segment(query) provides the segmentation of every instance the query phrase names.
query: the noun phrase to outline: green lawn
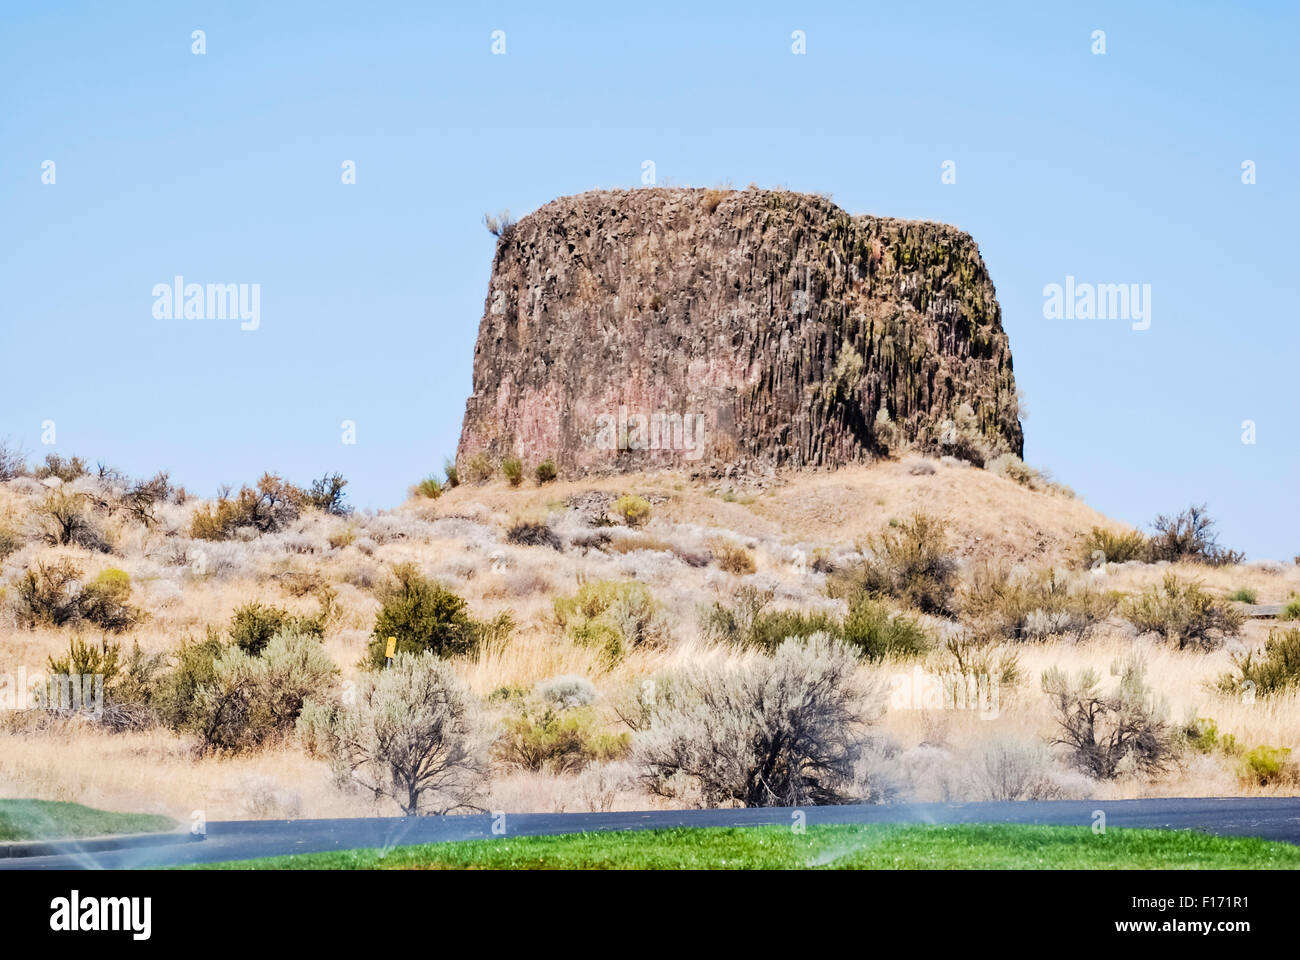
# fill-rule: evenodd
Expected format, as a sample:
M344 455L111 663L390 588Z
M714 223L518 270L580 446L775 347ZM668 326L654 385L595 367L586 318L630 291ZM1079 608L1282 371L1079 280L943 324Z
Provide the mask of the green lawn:
M149 814L125 814L99 810L74 803L31 800L0 799L0 841L61 839L116 834L170 831L177 826L176 821L165 816Z
M1241 868L1300 868L1300 847L1248 838L1226 838L1185 831L1114 829L1098 836L1088 827L1054 827L987 824L948 826L906 825L852 826L811 826L801 836L779 827L713 828L569 834L560 836L507 838L399 847L388 851L356 850L201 865L208 869L792 869L817 868L856 869L1065 869L1161 868L1214 869Z

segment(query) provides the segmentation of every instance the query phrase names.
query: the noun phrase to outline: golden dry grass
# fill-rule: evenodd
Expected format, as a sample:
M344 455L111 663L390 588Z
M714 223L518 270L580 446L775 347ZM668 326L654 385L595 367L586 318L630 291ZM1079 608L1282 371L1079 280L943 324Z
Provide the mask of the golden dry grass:
M170 508L164 522L150 532L115 517L107 524L114 555L30 544L4 562L4 584L34 561L70 556L90 575L110 566L126 570L148 619L124 638L149 650L170 650L183 638L226 624L235 608L254 599L306 614L316 611L317 595L303 586L323 582L336 591L339 610L323 641L346 679L356 676L378 605L371 588L395 562L412 562L465 597L477 617L511 610L518 625L511 643L456 665L461 677L480 698L503 686L527 688L559 674L591 678L605 699L655 672L688 664L737 662L745 656L700 638L696 609L749 581L776 589L781 606L825 607L821 579L792 558L796 549L852 550L895 520L922 509L949 519L952 549L965 561L999 560L1032 567L1065 564L1077 558L1079 540L1093 525L1124 529L1079 501L1052 491L1033 491L980 470L938 465L932 474L915 475L902 463L887 463L798 477L727 498L720 489L673 473L606 477L512 489L503 481L452 489L436 500L413 500L382 516L342 519L308 514L280 539L218 545L187 543L184 533L197 502ZM79 726L25 733L21 724L0 727L0 795L80 802L105 809L164 813L183 819L199 808L209 817L366 815L393 809L335 789L324 766L290 743L236 758L198 757L186 740L166 731L114 734ZM1051 738L1055 724L1037 679L1050 665L1075 670L1090 666L1108 678L1111 663L1137 650L1148 660L1148 678L1169 704L1175 721L1208 715L1244 743L1300 748L1300 703L1295 695L1249 705L1214 693L1209 684L1230 666L1231 653L1261 642L1268 626L1253 622L1242 639L1211 653L1181 652L1132 637L1118 621L1084 644L1052 642L1019 646L1024 679L1016 691L1006 691L996 720L968 711L889 710L881 722L904 750L927 742L967 751L995 734ZM612 670L597 652L574 644L553 620L554 597L575 591L584 579L628 579L643 579L668 609L673 637L661 648L636 650ZM652 501L651 522L607 551L508 546L502 535L514 522L559 517L567 500L595 491L609 495L638 494ZM497 771L488 802L491 809L629 809L655 802L633 786L592 785L579 778ZM1156 783L1121 781L1099 787L1100 796L1209 795L1282 791L1241 784L1228 758L1191 756L1184 767ZM72 629L19 629L8 593L0 598L0 673L42 669L48 657L66 651ZM1250 565L1228 568L1178 567L1218 594L1249 586L1264 603L1281 602L1300 589L1300 568ZM758 570L751 578L681 563L664 549L705 550L720 538L749 552ZM1157 584L1166 568L1132 563L1074 575L1126 593ZM0 483L0 524L30 532L39 498ZM863 678L885 684L914 664L863 665ZM203 558L174 563L178 544Z

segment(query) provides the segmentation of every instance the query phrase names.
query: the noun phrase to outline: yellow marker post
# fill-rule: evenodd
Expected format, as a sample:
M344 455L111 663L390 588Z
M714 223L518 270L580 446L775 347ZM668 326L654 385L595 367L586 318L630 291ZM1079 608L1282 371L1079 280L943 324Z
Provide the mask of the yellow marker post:
M396 650L396 638L391 636L387 638L386 653L387 666L391 667Z

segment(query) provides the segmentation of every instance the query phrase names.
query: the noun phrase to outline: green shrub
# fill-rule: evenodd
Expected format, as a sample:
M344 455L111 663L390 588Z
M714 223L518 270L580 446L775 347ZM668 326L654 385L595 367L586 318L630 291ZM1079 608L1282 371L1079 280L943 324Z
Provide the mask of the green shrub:
M1262 745L1244 753L1240 770L1242 780L1247 783L1262 786L1285 783L1294 783L1300 779L1300 773L1290 759L1291 749Z
M1041 641L1053 636L1062 636L1078 641L1085 640L1099 624L1113 614L1119 602L1119 594L1100 591L1087 584L1072 584L1054 570L1040 571L1014 577L1006 566L986 564L976 569L970 582L962 589L958 603L964 619L970 622L984 639Z
M1220 737L1216 721L1211 718L1196 718L1188 727L1186 732L1188 744L1192 749L1200 753L1207 754L1213 753L1220 745Z
M455 461L449 458L445 461L444 468L446 487L453 488L459 486L459 472L457 467Z
M108 568L99 573L92 581L83 587L78 600L81 618L109 632L123 632L138 623L143 616L142 611L130 606L131 584L129 575L120 569Z
M1088 536L1084 538L1081 549L1082 562L1089 567L1096 567L1103 563L1122 563L1145 560L1149 552L1149 545L1146 537L1138 531L1117 532L1101 527L1093 527Z
M1123 615L1141 632L1155 632L1168 641L1176 641L1180 650L1190 646L1212 649L1224 637L1238 634L1244 622L1244 616L1239 610L1207 593L1198 581L1183 582L1171 571L1166 573L1162 584L1126 601L1123 606Z
M1220 691L1229 695L1239 695L1248 691L1260 696L1270 696L1300 685L1300 629L1272 629L1262 651L1252 651L1232 657L1237 673L1222 675L1218 684Z
M503 459L501 466L503 474L512 487L517 487L522 483L523 477L523 466L522 461L517 457L511 456Z
M203 749L229 751L251 749L292 731L309 696L326 696L338 670L316 638L283 631L275 635L258 657L235 646L226 647L214 661L211 681L199 686L195 694L188 729L199 736Z
M255 656L261 654L274 636L285 631L321 639L325 631L324 617L303 617L294 615L285 609L270 605L265 606L257 602L250 602L236 609L232 617L228 632L230 641L245 653Z
M634 581L592 581L581 585L576 596L556 597L553 603L556 620L576 643L601 649L611 663L616 662L634 647L657 643L666 636L667 630L662 607L644 584Z
M839 634L847 646L856 651L861 658L878 662L888 657L902 658L920 656L930 647L928 635L916 620L890 610L885 604L865 594L853 599Z
M1300 619L1300 598L1296 598L1288 601L1278 615L1277 619L1281 621L1292 621Z
M444 488L442 483L434 476L430 475L419 482L412 490L416 495L430 499L436 499L440 497Z
M479 484L485 483L492 479L495 469L491 459L486 452L480 452L470 459L467 465L467 473L469 482Z
M1258 596L1255 590L1248 588L1239 588L1227 597L1229 600L1252 605L1257 604Z
M217 631L209 628L203 640L185 638L173 654L175 662L171 669L161 677L156 694L156 706L164 723L176 730L193 730L198 722L196 699L201 688L215 683L215 664L226 648Z
M861 591L878 596L889 597L925 613L946 614L951 611L955 590L956 562L948 552L946 525L944 521L923 513L916 513L905 521L897 522L897 530L888 530L870 540L870 558L853 567L843 569L833 574L829 586L832 595L849 598Z
M369 645L368 665L377 668L385 666L387 639L395 636L397 652L428 653L444 658L467 655L476 652L480 647L505 642L514 625L510 613L503 613L491 621L480 621L470 617L465 600L439 584L426 578L411 564L398 564L393 567L390 579L375 591L382 606L372 632L373 638Z
M553 459L548 457L535 467L536 482L541 485L554 481L557 476L557 468Z
M826 613L807 613L792 610L764 611L754 618L743 644L758 649L770 655L788 638L805 639L816 634L825 634L829 636L838 636L840 629L838 622Z
M98 645L87 644L78 637L74 637L69 642L68 654L60 658L48 657L49 674L60 676L80 676L85 677L102 676L105 689L111 684L118 674L120 667L120 644L109 644L106 640Z
M531 771L558 774L577 772L592 763L622 759L626 754L631 741L628 734L610 734L596 730L595 714L588 708L580 707L561 710L550 707L530 707L504 719L504 735L498 742L498 755L505 764Z
M860 592L850 599L848 613L842 621L824 612L807 613L794 610L766 610L773 597L772 592L745 588L739 591L732 606L716 602L701 612L701 631L708 638L742 648L754 648L770 655L787 639L803 640L819 634L841 642L862 659L877 661L889 656L904 657L920 655L929 648L929 638L916 620L897 613L868 593Z
M627 527L636 527L642 525L650 518L651 506L647 500L639 496L631 495L625 495L618 498L613 504L612 508L614 512L623 522Z

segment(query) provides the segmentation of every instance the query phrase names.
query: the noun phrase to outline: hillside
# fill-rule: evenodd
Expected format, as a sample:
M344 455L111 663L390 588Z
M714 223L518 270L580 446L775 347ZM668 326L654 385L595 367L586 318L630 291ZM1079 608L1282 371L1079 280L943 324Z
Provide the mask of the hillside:
M0 572L0 674L37 676L77 638L159 655L158 670L176 669L181 643L225 638L235 612L254 602L318 624L320 644L343 687L361 681L385 585L404 563L468 601L468 612L483 623L508 612L513 629L450 662L499 733L554 678L592 686L596 702L575 714L609 745L632 742L617 710L625 691L667 671L756 665L763 655L719 636L709 610L742 611L746 603L837 624L847 610L827 571L852 571L873 553L873 535L901 530L918 510L947 521L944 552L955 559L956 586L969 590L989 564L1028 579L1055 569L1058 587L1093 603L1104 589L1134 596L1173 571L1219 598L1248 587L1261 603L1283 603L1300 588L1300 567L1131 562L1088 571L1081 562L1081 540L1095 525L1125 531L1057 486L1034 480L1036 489L973 467L915 457L898 462L777 476L764 487L717 485L666 472L510 486L501 479L446 489L438 498L416 497L391 512L340 516L303 506L276 531L237 530L227 539L196 538L196 519L218 512L221 504L171 495L153 505L147 525L124 508L125 487L86 475L61 485L25 476L0 484L0 532L10 547ZM1208 795L1292 790L1286 778L1262 785L1240 780L1236 755L1190 751L1161 775L1094 780L1038 753L1058 729L1039 679L1048 668L1110 670L1111 665L1137 652L1174 725L1209 716L1242 746L1300 747L1300 716L1294 691L1245 702L1212 689L1238 653L1259 647L1272 624L1249 620L1239 634L1187 650L1136 629L1111 604L1093 620L987 642L989 656L1016 658L994 713L884 705L875 729L888 738L887 758L902 795L948 799L988 797L972 762L1009 738L1049 767L1047 796ZM157 703L122 727L30 710L7 710L0 726L0 793L184 817L202 807L210 818L391 813L393 805L333 785L327 765L303 750L290 729L249 749L205 750L192 729L160 722ZM520 810L631 808L675 802L646 793L626 759L579 764L579 772L523 768L494 752L486 808ZM127 584L123 598L139 615L122 629L102 630L84 612L63 622L29 620L22 598L24 577L62 562L72 564L77 577L58 588L66 598L86 584ZM895 600L895 607L924 631L928 651L863 660L857 677L884 699L906 678L950 669L945 640L978 627L966 600L947 615L923 614ZM626 634L617 657L559 617L556 602L594 584L642 584L644 595L613 587L645 633ZM75 503L92 546L43 542L59 498ZM645 498L651 515L636 528L619 522L614 502L625 493ZM625 629L602 618L601 631Z

